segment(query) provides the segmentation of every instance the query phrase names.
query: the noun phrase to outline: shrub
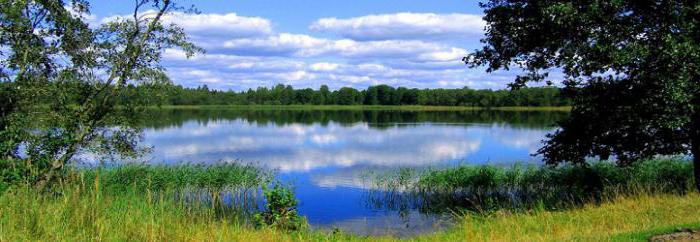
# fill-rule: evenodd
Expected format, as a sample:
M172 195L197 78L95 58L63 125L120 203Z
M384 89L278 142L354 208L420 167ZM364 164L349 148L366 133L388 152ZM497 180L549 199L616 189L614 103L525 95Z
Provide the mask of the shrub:
M295 197L294 192L289 188L284 186L276 182L272 188L264 187L263 192L266 202L265 211L255 214L254 219L258 226L270 226L284 230L298 230L306 227L306 222L302 217L298 215L296 208L298 202Z

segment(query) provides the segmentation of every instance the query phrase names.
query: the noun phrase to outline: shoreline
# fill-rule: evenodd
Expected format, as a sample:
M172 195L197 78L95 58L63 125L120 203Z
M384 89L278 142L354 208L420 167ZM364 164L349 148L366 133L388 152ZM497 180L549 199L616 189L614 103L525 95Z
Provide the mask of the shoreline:
M317 110L340 111L430 111L543 111L566 112L571 112L571 106L518 106L496 107L457 106L435 106L413 105L398 105L394 106L386 105L164 105L162 106L147 106L146 109L181 109L185 110L192 109L221 109L244 110Z

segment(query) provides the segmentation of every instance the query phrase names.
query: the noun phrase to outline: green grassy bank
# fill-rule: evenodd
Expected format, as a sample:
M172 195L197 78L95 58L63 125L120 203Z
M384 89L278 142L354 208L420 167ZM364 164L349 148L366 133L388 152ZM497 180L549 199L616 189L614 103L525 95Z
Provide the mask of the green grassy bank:
M337 233L307 230L288 232L267 228L254 228L227 217L218 216L212 209L189 209L168 200L154 200L146 194L113 195L82 190L75 188L55 196L48 197L30 189L11 189L0 197L0 241L397 241L390 237L360 237ZM536 210L520 213L499 212L488 215L466 215L458 219L458 224L450 230L409 239L416 241L616 241L645 241L650 235L673 230L678 227L700 227L700 195L692 193L684 196L670 195L644 195L617 198L599 205L587 205L578 209L563 211L548 211Z
M241 215L246 196L259 199L258 187L270 181L270 175L253 167L229 164L216 166L154 166L134 165L97 169L73 170L62 184L54 187L51 192L41 192L21 184L13 185L0 193L0 241L397 241L391 237L364 237L335 232L304 229L296 231L283 231L267 227L254 227ZM426 195L455 194L470 194L477 190L483 195L497 197L499 191L509 191L514 195L519 188L543 190L542 194L562 194L559 189L580 189L594 177L605 195L592 200L582 199L574 206L546 206L548 202L541 198L538 206L496 206L488 210L465 210L455 213L456 225L448 230L408 239L418 241L644 241L651 235L672 231L679 227L700 228L700 195L684 185L693 180L687 176L688 162L681 160L653 160L631 167L621 168L604 163L594 163L586 172L583 168L565 167L556 169L528 167L507 168L489 167L459 167L425 171L409 177L404 170L398 173L404 179L397 184L413 184ZM244 203L224 204L215 202L216 194L241 193ZM581 191L563 194L569 196L584 196L597 190ZM397 181L395 177L388 176L385 181Z

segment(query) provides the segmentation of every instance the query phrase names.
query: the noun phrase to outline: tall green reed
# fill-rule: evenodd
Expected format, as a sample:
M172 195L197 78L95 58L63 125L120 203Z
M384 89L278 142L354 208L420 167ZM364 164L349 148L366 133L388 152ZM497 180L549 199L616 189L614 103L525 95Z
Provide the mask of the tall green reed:
M591 202L596 203L606 199L622 195L630 195L644 193L686 193L693 185L692 164L685 159L657 159L640 162L624 168L609 162L593 162L585 166L568 166L552 167L516 164L510 167L484 166L460 166L443 169L430 169L421 171L408 169L402 169L393 173L375 175L373 179L376 189L367 194L370 206L392 209L416 209L428 213L439 213L447 211L462 210L485 212L501 209L526 210L531 209L563 209Z
M158 165L132 164L116 166L91 168L83 168L75 170L69 183L85 183L85 181L92 181L101 185L92 187L103 189L105 193L116 195L129 194L129 195L140 194L150 200L157 199L167 199L180 202L184 206L196 207L205 206L212 208L223 217L229 214L250 215L257 211L261 205L262 201L261 187L271 181L272 177L271 173L255 166L232 163L220 163L210 165L196 164L174 165ZM98 190L97 194L101 194Z

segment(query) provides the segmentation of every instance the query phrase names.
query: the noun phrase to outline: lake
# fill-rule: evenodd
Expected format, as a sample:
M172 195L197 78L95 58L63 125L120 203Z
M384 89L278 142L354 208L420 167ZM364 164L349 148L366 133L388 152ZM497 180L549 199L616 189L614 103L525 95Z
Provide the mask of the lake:
M417 168L435 168L465 164L483 164L506 165L517 163L539 163L541 158L531 156L541 145L541 140L554 129L553 124L569 114L565 112L505 111L339 111L305 110L160 109L150 111L144 123L144 144L154 147L152 152L145 157L149 162L173 164L185 162L200 163L227 161L251 163L275 170L278 178L292 184L300 203L298 209L314 228L338 228L353 233L367 235L391 234L401 236L408 236L443 228L450 220L438 214L425 214L410 208L395 208L373 205L367 197L371 186L365 177L368 172L385 171L404 167Z

